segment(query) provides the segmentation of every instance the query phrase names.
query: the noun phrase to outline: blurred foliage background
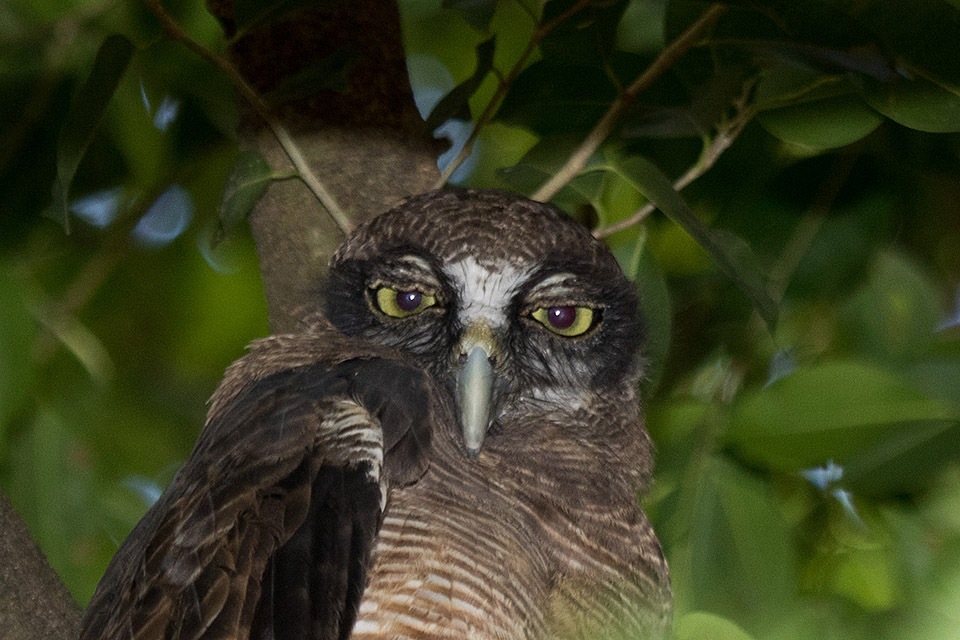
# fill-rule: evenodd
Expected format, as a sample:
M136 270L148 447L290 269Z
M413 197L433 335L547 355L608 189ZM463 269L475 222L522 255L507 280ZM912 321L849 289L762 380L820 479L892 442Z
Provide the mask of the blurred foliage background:
M645 500L672 564L679 638L955 638L960 625L960 139L960 5L954 0L812 0L804 3L731 1L708 37L633 101L587 166L553 200L602 230L641 292L648 322L647 415L658 452L656 483ZM207 64L163 36L153 15L133 0L10 0L0 5L0 484L79 603L87 602L112 553L188 454L204 417L205 400L247 341L268 331L253 244L233 216L218 217L220 196L237 156L233 89ZM422 111L453 146L440 162L444 167L466 141L473 147L452 182L532 193L577 147L615 99L708 5L680 0L401 1L411 78ZM179 0L167 6L189 35L218 52L226 49L218 27L199 2ZM648 197L661 207L622 231L608 228L643 209ZM688 172L697 177L678 200L662 187ZM116 32L134 44L127 64L122 43L99 47Z

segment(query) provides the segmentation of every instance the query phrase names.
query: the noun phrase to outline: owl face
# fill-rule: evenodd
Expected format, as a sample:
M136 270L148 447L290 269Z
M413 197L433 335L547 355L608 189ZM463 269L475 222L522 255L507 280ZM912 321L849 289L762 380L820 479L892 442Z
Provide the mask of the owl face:
M470 455L478 453L488 432L492 434L513 415L546 409L577 410L601 389L623 384L636 385L640 328L635 291L607 249L578 224L550 206L501 192L452 190L419 195L356 230L333 257L325 297L327 319L348 335L360 336L407 352L449 388L456 401L464 445Z

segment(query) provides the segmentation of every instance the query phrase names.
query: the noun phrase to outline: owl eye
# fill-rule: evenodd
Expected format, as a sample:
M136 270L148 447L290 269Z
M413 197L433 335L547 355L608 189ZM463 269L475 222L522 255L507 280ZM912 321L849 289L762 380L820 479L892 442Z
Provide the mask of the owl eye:
M404 318L418 313L435 305L436 301L435 297L415 289L401 290L387 286L382 286L376 290L375 296L377 307L386 315L397 318Z
M595 314L594 310L588 307L564 306L539 307L532 313L532 317L553 333L567 337L575 337L583 334L593 327Z

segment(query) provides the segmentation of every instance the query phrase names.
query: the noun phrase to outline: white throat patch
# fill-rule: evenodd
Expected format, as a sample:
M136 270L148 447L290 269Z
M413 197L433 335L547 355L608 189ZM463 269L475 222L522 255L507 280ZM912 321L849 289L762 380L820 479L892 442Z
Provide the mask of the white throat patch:
M466 327L483 320L490 328L502 327L507 321L506 311L519 286L529 277L529 270L516 268L512 265L504 263L492 269L477 262L471 255L460 261L449 265L443 270L459 291L462 305L459 319Z

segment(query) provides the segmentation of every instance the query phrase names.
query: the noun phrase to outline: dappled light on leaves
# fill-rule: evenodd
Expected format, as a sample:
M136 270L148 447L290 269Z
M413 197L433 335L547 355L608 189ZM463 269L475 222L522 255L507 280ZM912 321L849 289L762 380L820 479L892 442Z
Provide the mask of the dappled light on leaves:
M439 60L431 56L419 55L408 58L408 66L415 101L422 117L426 119L444 96L453 88L454 82L449 71ZM443 121L432 133L435 138L448 141L449 145L437 159L437 166L443 171L463 149L473 127L469 119L451 118ZM478 149L466 159L451 177L451 182L458 183L464 180L476 167Z
M188 227L193 217L194 207L192 198L184 188L178 185L172 185L157 198L140 219L132 232L134 238L145 246L154 247L160 247L168 244L181 235Z
M69 208L70 212L94 227L103 228L114 222L120 212L121 207L124 203L124 191L122 187L116 187L108 189L101 190L76 199L70 203Z

